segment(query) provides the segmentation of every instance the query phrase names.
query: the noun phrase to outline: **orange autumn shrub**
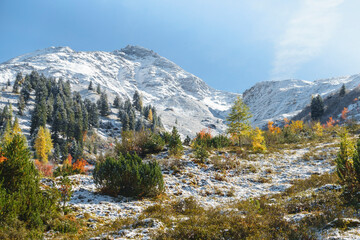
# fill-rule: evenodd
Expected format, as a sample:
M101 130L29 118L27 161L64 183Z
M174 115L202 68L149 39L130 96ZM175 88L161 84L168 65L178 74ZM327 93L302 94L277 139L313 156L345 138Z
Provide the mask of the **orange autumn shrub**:
M280 127L274 126L274 124L273 126L274 122L270 121L268 123L268 128L269 132L273 134L277 134L281 133L281 131Z
M88 163L83 159L78 159L72 166L72 170L77 173L80 173L81 174L86 172L85 168Z
M53 165L52 165L48 163L41 162L37 159L35 159L34 163L36 167L43 176L47 177L51 177L53 174Z
M345 120L347 119L347 115L349 112L348 108L344 107L343 111L342 109L341 117L344 121Z
M284 118L284 124L285 122L284 127L284 128L289 127L289 123L290 121L286 118Z
M0 158L0 163L4 162L8 159L7 158L1 155Z
M327 127L325 128L330 128L334 126L336 122L332 117L329 117L328 121L327 121L325 126Z
M68 157L67 158L63 163L64 166L72 166L72 159L73 159L71 155L72 154L68 154Z
M193 146L203 146L210 147L211 145L211 140L212 138L211 131L208 127L208 129L203 129L198 133L197 133L196 137L195 137L193 142Z

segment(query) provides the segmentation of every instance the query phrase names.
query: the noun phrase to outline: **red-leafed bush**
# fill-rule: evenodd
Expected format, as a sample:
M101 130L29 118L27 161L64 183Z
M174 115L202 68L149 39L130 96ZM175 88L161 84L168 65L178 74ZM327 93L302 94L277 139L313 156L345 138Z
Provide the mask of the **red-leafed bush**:
M76 173L80 173L81 174L86 172L85 166L89 164L83 159L81 159L77 160L72 166L72 170Z
M50 177L53 175L53 165L48 163L40 162L39 160L35 159L35 165L39 171L43 176Z

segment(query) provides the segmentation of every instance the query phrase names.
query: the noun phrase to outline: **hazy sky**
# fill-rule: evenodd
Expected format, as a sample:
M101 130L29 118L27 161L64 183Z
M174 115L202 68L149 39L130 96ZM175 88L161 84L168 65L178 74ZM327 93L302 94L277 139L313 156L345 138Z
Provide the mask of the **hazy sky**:
M111 51L122 48L129 44L142 46L151 49L174 62L190 72L200 77L211 86L215 88L240 93L260 81L275 79L295 78L309 80L360 73L360 0L177 0L16 0L0 0L0 63L24 53L52 46L68 46L77 51L91 51L98 50Z

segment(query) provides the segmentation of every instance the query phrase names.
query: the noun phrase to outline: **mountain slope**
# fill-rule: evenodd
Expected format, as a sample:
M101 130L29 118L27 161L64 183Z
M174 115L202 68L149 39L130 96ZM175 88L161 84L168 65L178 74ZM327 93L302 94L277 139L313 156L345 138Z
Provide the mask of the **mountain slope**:
M145 104L152 104L156 106L166 128L169 129L173 126L177 126L181 134L194 136L196 132L206 127L212 127L216 133L221 133L226 129L223 120L235 98L236 94L216 90L210 87L199 78L185 71L172 62L145 48L134 46L128 46L123 49L110 52L97 51L93 52L77 52L68 47L52 47L19 56L0 64L0 83L4 84L9 80L13 82L18 71L24 74L30 73L33 69L47 76L70 80L73 89L80 92L85 98L96 100L99 96L86 90L90 82L98 84L109 93L112 100L117 93L124 101L127 97L131 99L137 89L143 96Z
M249 106L254 116L252 120L253 124L259 126L264 126L269 120L279 120L285 118L291 118L303 110L310 102L312 96L320 94L323 98L339 90L344 83L347 89L353 89L360 84L360 74L352 75L353 76L325 79L317 80L313 82L301 80L266 81L255 84L254 86L243 93L244 102Z

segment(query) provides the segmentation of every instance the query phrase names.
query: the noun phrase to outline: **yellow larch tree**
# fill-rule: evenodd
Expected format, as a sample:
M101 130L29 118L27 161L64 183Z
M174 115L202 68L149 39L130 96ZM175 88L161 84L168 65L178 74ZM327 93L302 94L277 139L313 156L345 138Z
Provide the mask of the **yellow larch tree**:
M40 125L37 136L35 140L35 145L34 145L36 153L39 158L40 161L44 162L48 162L48 155L51 151L53 147L53 144L51 138L50 132L48 129L41 126Z
M254 131L252 135L252 143L253 151L258 152L265 152L267 148L266 147L265 139L263 135L263 131L261 130L257 127Z
M153 121L153 116L152 109L150 109L148 115L148 121L151 122Z

